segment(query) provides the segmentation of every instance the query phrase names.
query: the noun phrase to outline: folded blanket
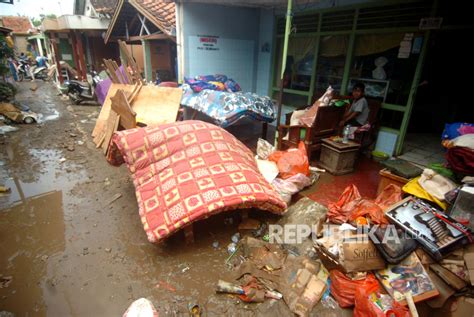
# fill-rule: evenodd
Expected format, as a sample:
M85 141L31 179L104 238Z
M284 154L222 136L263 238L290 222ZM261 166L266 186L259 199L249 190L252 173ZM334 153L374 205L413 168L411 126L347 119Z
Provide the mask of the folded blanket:
M251 93L241 93L243 92L231 93L222 91L204 90L199 93L194 93L190 86L186 84L182 86L183 90L183 94L181 104L188 107L201 112L214 119L215 123L224 128L229 126L244 116L248 116L256 120L267 122L274 122L276 115L272 100L266 96L261 96Z

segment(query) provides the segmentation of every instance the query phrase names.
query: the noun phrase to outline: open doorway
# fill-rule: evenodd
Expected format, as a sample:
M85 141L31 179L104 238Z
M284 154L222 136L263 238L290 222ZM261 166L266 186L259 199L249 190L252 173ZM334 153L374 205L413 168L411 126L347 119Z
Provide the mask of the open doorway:
M472 111L472 100L469 92L472 87L472 71L474 64L470 51L465 45L473 29L457 29L453 30L434 31L431 36L427 55L410 120L401 158L426 166L430 163L439 163L444 161L444 150L441 144L441 135L446 123L461 122L474 122L474 111Z

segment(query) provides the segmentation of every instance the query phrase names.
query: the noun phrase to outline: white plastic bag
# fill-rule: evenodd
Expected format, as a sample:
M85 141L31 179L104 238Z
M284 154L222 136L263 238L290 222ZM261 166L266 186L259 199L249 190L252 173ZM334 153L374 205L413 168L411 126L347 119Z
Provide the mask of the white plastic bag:
M136 300L129 306L127 310L124 314L123 317L158 317L158 313L153 305L148 299L144 298L139 298L141 299Z
M257 144L257 152L258 158L263 160L267 160L269 155L275 151L275 148L267 141L263 139L259 138Z

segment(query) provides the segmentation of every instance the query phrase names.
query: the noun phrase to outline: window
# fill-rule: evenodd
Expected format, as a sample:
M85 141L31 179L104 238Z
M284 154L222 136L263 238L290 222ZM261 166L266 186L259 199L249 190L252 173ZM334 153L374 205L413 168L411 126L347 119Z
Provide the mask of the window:
M318 60L316 68L316 82L314 94L316 97L320 97L330 85L338 93L340 92L343 76L347 50L348 40L348 36L344 35L340 36L330 36L321 36Z

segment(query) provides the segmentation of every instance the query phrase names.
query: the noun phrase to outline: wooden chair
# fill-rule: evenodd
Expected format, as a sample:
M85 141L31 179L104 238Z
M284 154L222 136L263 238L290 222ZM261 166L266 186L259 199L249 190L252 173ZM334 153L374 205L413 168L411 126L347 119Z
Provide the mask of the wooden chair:
M304 142L309 158L312 152L319 150L323 139L337 134L338 125L344 113L345 107L325 106L319 108L316 116L311 127L300 125L290 126L291 113L286 114L286 125L280 125L278 129L278 139L277 144L278 150L284 150L288 148L292 148L297 147L300 141ZM288 140L283 139L287 134L288 132Z

